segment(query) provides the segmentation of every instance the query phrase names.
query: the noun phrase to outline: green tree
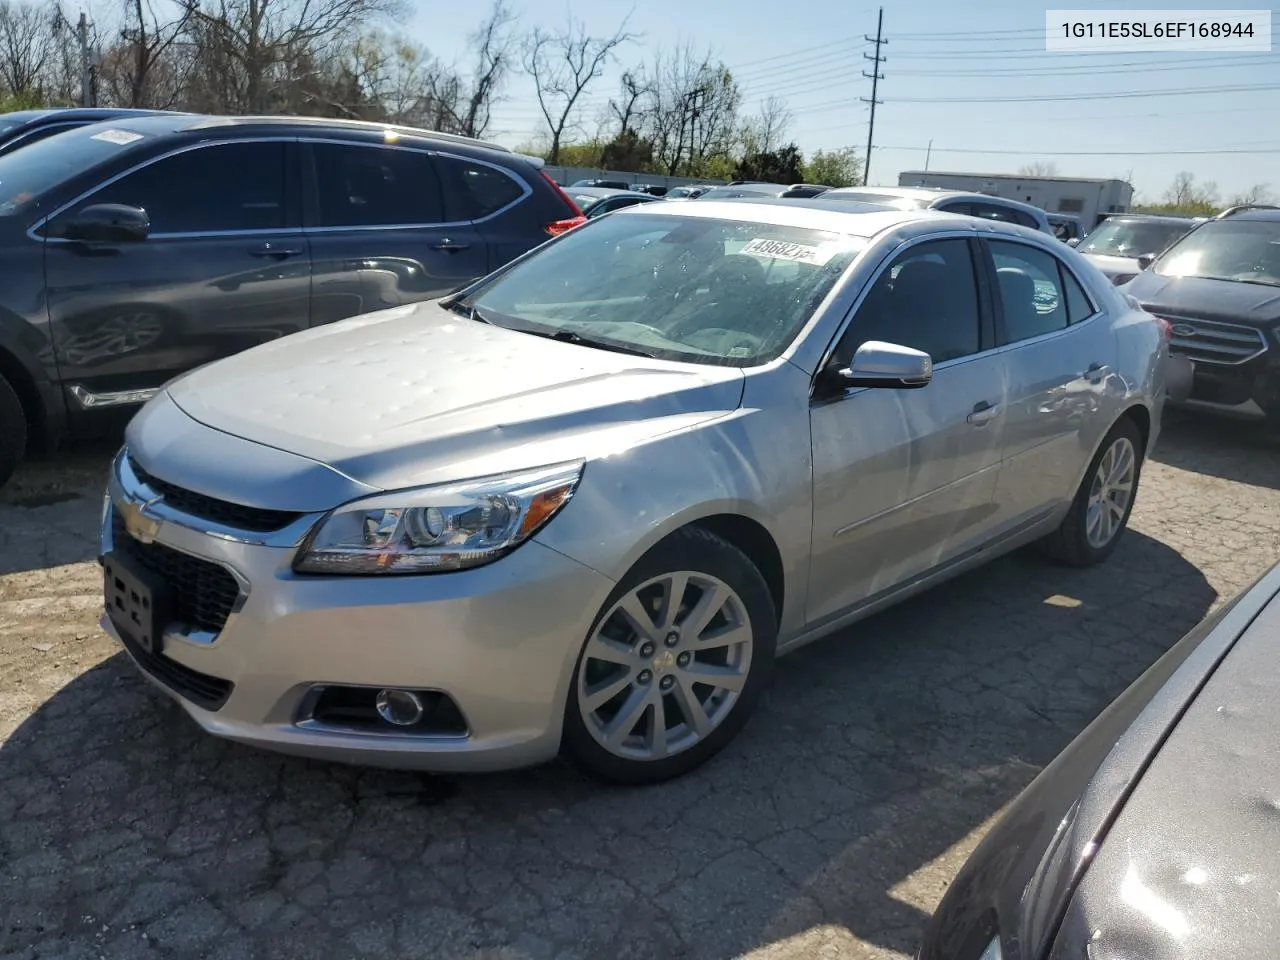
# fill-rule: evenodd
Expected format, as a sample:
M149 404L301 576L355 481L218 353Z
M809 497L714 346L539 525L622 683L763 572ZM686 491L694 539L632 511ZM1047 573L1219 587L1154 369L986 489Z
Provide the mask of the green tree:
M652 169L653 147L650 142L642 138L632 129L628 128L619 133L614 139L604 145L601 152L601 165L606 169L633 172L646 172Z
M853 147L845 147L830 151L817 150L804 166L803 178L805 182L836 187L855 186L861 183L862 164Z
M733 180L752 180L776 183L792 183L802 181L804 172L804 157L795 143L791 143L775 151L756 152L743 157L734 168Z

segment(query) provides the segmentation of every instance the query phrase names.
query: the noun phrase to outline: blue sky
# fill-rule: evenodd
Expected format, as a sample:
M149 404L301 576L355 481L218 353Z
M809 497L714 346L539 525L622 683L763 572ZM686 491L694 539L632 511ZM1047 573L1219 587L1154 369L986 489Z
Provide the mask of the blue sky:
M1053 160L1060 175L1131 178L1142 199L1156 199L1181 169L1229 194L1263 182L1280 194L1280 50L1264 53L1046 53L1044 47L1045 5L1019 0L986 0L964 4L948 0L895 0L884 5L884 54L871 182L895 183L900 170L924 168L928 141L933 140L929 169L1010 173L1026 162ZM731 0L581 0L568 4L511 0L523 26L559 27L570 13L599 35L611 34L630 11L630 28L644 36L619 52L619 61L586 92L582 117L588 128L616 90L621 69L685 41L709 48L734 71L744 91L744 112L752 112L771 94L786 100L795 118L790 134L805 151L851 145L865 150L870 82L862 78L867 33L874 35L878 5L846 0L812 0L792 8ZM475 14L464 19L455 0L417 0L407 32L446 62L459 57L467 35L485 14L484 2L465 6ZM510 144L527 141L541 126L531 81L517 71L495 111L494 138ZM1154 5L1073 0L1050 7L1097 10L1143 8ZM1163 1L1157 9L1219 9L1226 3ZM1014 98L1032 98L1026 102L962 102L966 99ZM1180 92L1153 97L1114 96L1164 90ZM1213 88L1265 86L1273 89L1215 92ZM1280 32L1280 17L1273 14L1273 31ZM1172 151L1213 151L1178 156Z

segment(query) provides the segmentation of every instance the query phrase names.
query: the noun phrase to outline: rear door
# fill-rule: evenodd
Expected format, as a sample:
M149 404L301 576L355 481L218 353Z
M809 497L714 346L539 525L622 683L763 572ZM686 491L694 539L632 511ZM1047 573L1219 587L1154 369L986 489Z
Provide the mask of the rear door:
M309 184L306 229L314 255L313 326L359 314L443 296L488 272L489 254L483 238L469 221L450 221L435 160L426 149L367 142L305 140Z
M179 148L115 177L69 205L53 220L53 228L91 204L114 203L143 207L151 218L151 233L144 242L92 244L49 237L45 244L46 286L50 323L62 377L82 408L108 405L123 392L155 387L187 369L305 328L309 318L310 260L300 225L295 178L291 176L293 141L263 139L200 144Z
M1106 319L1062 260L1037 246L1010 239L984 241L993 275L997 307L996 330L1008 376L1008 410L1005 427L1004 458L996 500L1003 524L1014 526L1037 519L1070 499L1093 452L1097 424L1114 418L1108 391L1115 375L1116 343Z

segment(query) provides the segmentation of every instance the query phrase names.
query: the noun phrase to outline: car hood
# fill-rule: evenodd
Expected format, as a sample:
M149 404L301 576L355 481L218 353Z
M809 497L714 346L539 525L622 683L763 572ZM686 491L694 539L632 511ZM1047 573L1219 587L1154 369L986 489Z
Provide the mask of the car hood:
M1280 858L1276 854L1280 832L1280 751L1275 750L1275 732L1280 726L1280 671L1275 654L1280 637L1280 602L1272 601L1250 625L1183 715L1123 807L1077 891L1072 911L1075 941L1087 941L1091 960L1120 960L1139 956L1153 960L1187 960L1216 957L1250 960L1274 957L1280 928L1277 894L1280 889ZM1084 956L1073 948L1062 951L1064 956Z
M325 464L361 483L384 489L452 480L601 455L732 412L741 400L745 376L737 369L654 360L554 341L468 320L430 302L381 311L293 335L198 369L167 386L167 394L189 417L213 429Z
M1153 312L1167 311L1171 315L1239 323L1262 327L1270 326L1280 319L1280 287L1241 282L1191 277L1178 278L1161 276L1150 270L1140 274L1123 288L1124 292L1134 297L1146 309Z

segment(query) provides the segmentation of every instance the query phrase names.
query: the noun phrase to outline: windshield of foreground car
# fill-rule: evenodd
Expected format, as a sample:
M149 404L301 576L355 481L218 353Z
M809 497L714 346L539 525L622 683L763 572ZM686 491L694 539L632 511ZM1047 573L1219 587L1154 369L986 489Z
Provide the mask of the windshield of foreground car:
M1194 224L1190 222L1173 222L1109 219L1087 235L1076 248L1079 252L1087 254L1133 258L1148 254L1158 254L1190 230Z
M484 284L459 304L488 323L585 344L625 349L664 359L723 366L752 366L775 359L791 342L866 242L858 237L811 229L742 221L632 213L628 211L575 229Z
M1155 273L1168 277L1194 277L1255 283L1280 287L1280 221L1246 220L1209 221L1192 231L1165 252L1153 267Z
M60 133L33 143L0 157L0 216L10 216L26 211L46 192L69 178L115 157L144 140L144 136L136 132L93 125Z

